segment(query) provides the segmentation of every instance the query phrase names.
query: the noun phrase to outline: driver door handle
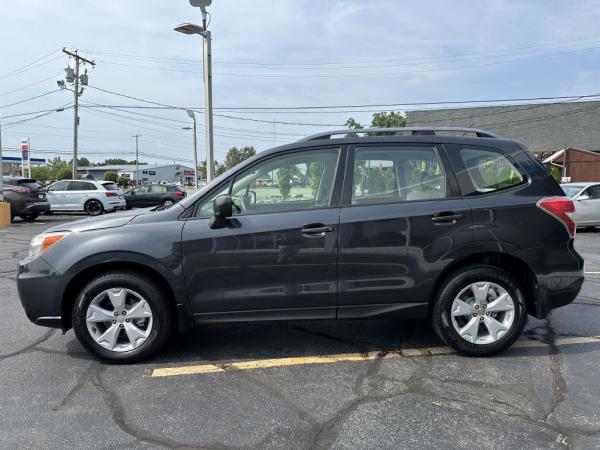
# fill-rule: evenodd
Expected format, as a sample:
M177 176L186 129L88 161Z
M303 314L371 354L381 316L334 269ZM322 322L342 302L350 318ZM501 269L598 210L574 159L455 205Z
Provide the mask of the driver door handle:
M311 237L322 237L335 229L331 226L326 226L322 224L313 224L302 227L301 232L304 235Z

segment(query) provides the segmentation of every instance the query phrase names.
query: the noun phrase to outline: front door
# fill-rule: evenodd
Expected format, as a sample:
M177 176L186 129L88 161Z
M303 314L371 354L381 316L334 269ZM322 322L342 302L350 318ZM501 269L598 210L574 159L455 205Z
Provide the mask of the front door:
M466 247L473 245L474 239L470 209L466 201L458 197L456 180L449 173L443 152L434 145L381 144L372 146L364 145L351 148L340 218L339 259L339 318L362 317L400 310L406 315L412 313L419 315L425 312L433 294L434 284L442 270Z
M574 219L577 225L595 225L600 224L600 185L592 185L583 191L574 202L576 210L575 212ZM588 199L580 199L578 198L584 195L588 195Z
M339 189L333 189L341 184L340 173L337 168L340 158L340 148L319 148L269 156L237 174L209 194L196 205L194 217L187 220L183 230L182 248L187 289L196 321L225 321L254 319L259 320L293 317L314 318L335 318L337 301L336 267L339 209L336 205ZM237 207L227 226L221 229L210 229L209 220L212 214L212 201L217 195L230 193Z
M65 203L66 201L66 193L69 181L63 180L55 183L48 187L46 192L46 196L52 211L62 210L66 209Z

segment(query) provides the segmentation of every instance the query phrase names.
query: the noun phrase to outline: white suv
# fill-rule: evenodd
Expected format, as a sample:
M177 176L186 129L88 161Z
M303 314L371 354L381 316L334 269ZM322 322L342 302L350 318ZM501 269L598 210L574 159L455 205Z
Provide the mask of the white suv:
M90 215L95 216L118 209L125 209L126 205L122 190L112 181L67 180L63 180L50 185L46 190L46 196L52 212L57 211L84 211Z

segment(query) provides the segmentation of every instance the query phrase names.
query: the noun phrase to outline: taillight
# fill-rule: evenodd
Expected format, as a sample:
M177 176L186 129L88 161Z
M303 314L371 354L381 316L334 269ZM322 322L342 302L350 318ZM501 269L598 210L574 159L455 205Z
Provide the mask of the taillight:
M7 189L11 190L15 192L23 194L30 193L33 191L31 189L26 187L12 186L7 186Z
M105 193L107 197L116 197L118 194L116 192L108 191Z
M570 237L573 238L576 232L576 225L572 217L575 210L574 202L568 197L546 197L537 202L537 206L541 209L547 212L562 222L566 227Z
M184 194L183 192L179 191L175 191L175 195L178 196L183 196Z

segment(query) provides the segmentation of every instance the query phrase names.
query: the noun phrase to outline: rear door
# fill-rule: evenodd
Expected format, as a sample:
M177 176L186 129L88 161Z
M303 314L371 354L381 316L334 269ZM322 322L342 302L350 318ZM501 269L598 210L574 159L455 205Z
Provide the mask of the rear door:
M470 206L458 194L458 187L442 148L428 144L363 144L350 149L345 178L343 206L341 210L338 265L339 287L339 318L361 317L403 309L405 314L426 312L438 276L454 259L460 257L474 242Z
M65 209L70 210L83 210L86 201L96 193L97 187L92 183L84 181L70 181L65 194Z

